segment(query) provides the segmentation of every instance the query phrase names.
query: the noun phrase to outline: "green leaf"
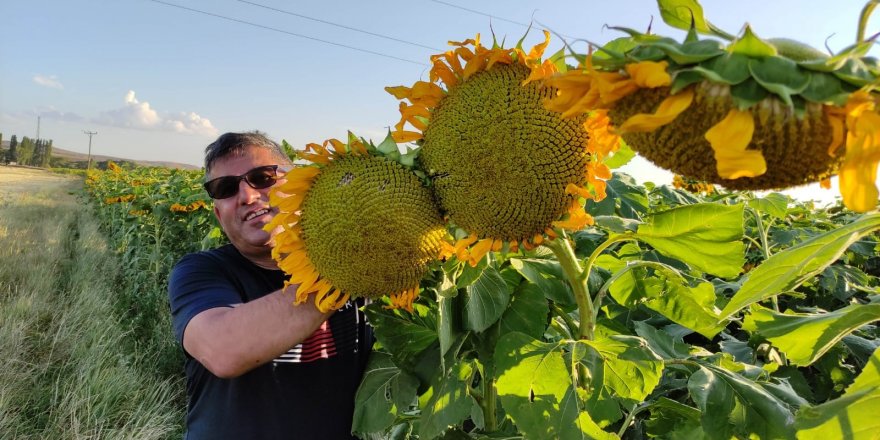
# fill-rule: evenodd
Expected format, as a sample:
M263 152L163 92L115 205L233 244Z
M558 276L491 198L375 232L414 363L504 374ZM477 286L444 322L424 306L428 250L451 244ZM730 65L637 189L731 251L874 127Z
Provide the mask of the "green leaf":
M365 307L364 311L374 328L374 333L377 339L392 355L396 364L405 369L410 370L414 368L419 359L419 355L438 340L437 331L436 312L419 303L413 303L414 310L411 314L405 311L384 309L384 304L376 302Z
M648 202L647 193L643 187L637 184L635 180L629 175L621 173L612 173L612 179L608 180L606 190L607 196L603 201L594 205L600 205L604 203L614 205L619 215L627 218L638 219L648 212Z
M806 89L810 81L810 75L799 68L796 62L782 57L773 56L749 60L749 70L753 78L764 88L780 97L787 105L793 106L791 95L798 95Z
M520 332L537 339L542 337L548 323L549 307L548 302L540 288L536 284L522 283L515 291L507 308L499 321L501 335L513 332Z
M639 226L636 237L652 246L663 254L676 258L704 272L731 279L739 274L744 263L744 246L741 240L744 232L742 223L743 205L726 206L712 203L703 203L678 207L654 215L644 224Z
M730 438L733 426L729 421L730 415L735 405L734 389L710 370L701 367L698 371L691 375L687 385L691 398L701 411L701 424L705 432L712 438Z
M438 295L437 299L438 303L438 329L437 334L440 344L440 352L441 356L445 355L455 340L461 332L461 307L458 297L447 297Z
M568 284L563 281L563 275L561 267L558 262L538 259L526 259L514 258L509 260L512 267L526 279L537 286L543 293L546 298L563 305L574 305L576 302Z
M707 34L711 33L709 26L703 15L703 10L700 4L695 0L658 0L658 5L663 21L670 26L676 28L684 30L689 30L693 27L699 32L703 34Z
M422 413L420 418L419 433L420 438L433 438L444 432L451 426L460 424L467 418L474 402L472 397L468 394L468 388L474 366L469 362L460 362L453 365L445 376L438 376L432 386L429 399L421 405Z
M685 343L682 338L674 336L645 322L639 321L634 323L636 334L643 338L652 350L664 359L684 359L690 357L690 346Z
M636 154L626 142L621 139L618 149L609 156L604 159L603 163L611 169L615 169L623 166L630 162L630 160L634 158Z
M775 254L749 273L747 280L721 312L721 318L725 319L751 304L794 289L821 272L840 257L848 247L869 233L880 228L880 214L875 213L862 216L853 222L814 237L800 244Z
M646 306L662 314L669 319L710 339L726 327L727 321L718 321L718 309L714 307L715 295L714 286L710 283L704 282L692 287L679 283L674 280L669 280L663 295L646 302Z
M775 346L785 353L792 364L800 366L809 366L845 336L863 325L880 319L880 304L870 304L866 305L856 304L831 312L819 314L778 313L753 303L743 325L743 329L767 338Z
M651 417L646 421L647 432L650 437L674 440L708 440L713 438L703 431L700 421L700 411L696 409L665 397L662 397L650 406Z
M529 438L542 439L617 439L615 435L603 431L582 408L576 390L571 383L571 376L564 359L565 348L573 344L569 342L544 343L521 333L515 332L502 336L498 343L495 356L497 379L496 386L503 408L516 425L519 431Z
M396 152L399 152L397 144L394 140L389 129L388 133L385 139L375 148L380 152L386 155Z
M707 374L712 374L718 379L718 386L726 384L743 407L744 419L739 426L740 431L744 429L760 438L773 438L794 439L793 431L794 417L786 404L765 389L758 383L746 378L723 367L708 364L700 363L701 369L707 370Z
M681 65L694 64L719 56L725 53L720 43L715 40L702 40L687 42L680 44L671 39L667 39L645 43L646 46L656 47L661 50L674 62Z
M597 353L599 357L587 361L594 379L602 378L602 382L595 384L608 389L610 394L618 398L630 399L634 404L643 401L654 389L659 383L663 368L663 361L648 345L642 338L625 335L614 335L607 338L603 338L592 341L586 340L580 341L576 344L585 344Z
M415 400L418 382L414 377L399 370L392 361L390 355L377 351L373 351L356 394L352 431L361 435L386 431L395 422L397 411L406 411Z
M482 332L498 320L506 308L513 290L504 280L495 267L488 267L477 280L466 288L463 296L464 328L478 332Z
M769 96L770 92L762 86L753 78L749 78L745 81L731 87L730 92L736 106L740 110L744 110L748 109Z
M734 85L739 84L747 80L750 76L749 67L749 58L745 55L734 53L728 53L723 55L710 59L693 68L692 71L700 74L707 79L713 82Z
M877 416L880 411L880 350L876 350L863 370L841 397L814 407L803 407L798 411L796 424L799 439L808 440L816 439L823 440L840 438L861 440L862 439L875 439L880 428L880 420Z
M788 204L792 200L788 197L780 193L772 193L763 197L752 199L747 202L750 207L756 210L778 219L782 219L786 217Z
M754 34L749 25L746 25L743 36L738 39L728 46L727 51L751 57L768 57L777 55L777 49L772 45L762 40Z
M840 106L844 106L848 98L849 94L843 87L843 83L840 79L833 75L821 72L811 72L809 86L800 94L807 100L814 102L830 104Z

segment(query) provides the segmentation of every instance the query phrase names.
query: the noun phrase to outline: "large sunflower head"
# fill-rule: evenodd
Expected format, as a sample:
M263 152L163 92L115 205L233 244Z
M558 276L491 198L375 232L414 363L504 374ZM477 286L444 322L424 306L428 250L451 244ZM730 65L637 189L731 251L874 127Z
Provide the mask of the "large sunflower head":
M860 212L872 209L877 205L877 189L873 186L880 154L880 125L874 124L878 94L871 92L880 77L877 61L863 56L873 43L863 41L832 57L793 40L761 40L747 25L738 39L724 33L695 16L684 42L625 29L631 36L614 40L595 53L583 55L581 68L546 80L558 92L546 105L568 117L599 109L606 110L615 130L634 150L658 165L688 178L719 184L732 189L778 189L827 179L838 172L845 205ZM698 38L697 31L711 33L733 40L726 45L716 40ZM681 27L673 20L667 24Z
M601 116L590 120L596 131L588 130L587 115L565 119L543 107L543 101L556 92L537 80L556 72L557 64L540 58L549 41L549 33L545 32L545 40L527 53L519 47L506 49L494 44L492 48L482 47L479 37L462 42L449 42L455 49L434 56L429 81L419 81L411 87L387 87L388 91L401 100L400 109L402 117L393 135L398 142L418 141L420 145L419 165L430 179L444 214L461 233L452 253L474 265L489 251L500 249L504 243L529 248L542 242L546 236L554 237L553 227L578 229L592 221L583 208L583 198L604 198L604 182L611 174L602 164L601 139L595 133L606 133ZM404 129L407 122L418 131Z
M319 144L309 144L298 156L309 163L291 170L285 176L287 182L272 191L269 202L281 211L265 228L270 231L281 224L283 231L276 235L272 256L290 277L288 284L297 284L296 302L304 302L311 293L317 293L315 301L320 310L327 311L339 308L351 297L375 298L387 294L391 296L393 306L409 309L418 292L420 281L439 254L446 231L432 195L415 173L400 162L412 161L412 156L401 156L394 141L389 138L377 147L368 142L351 136L347 144L334 139Z

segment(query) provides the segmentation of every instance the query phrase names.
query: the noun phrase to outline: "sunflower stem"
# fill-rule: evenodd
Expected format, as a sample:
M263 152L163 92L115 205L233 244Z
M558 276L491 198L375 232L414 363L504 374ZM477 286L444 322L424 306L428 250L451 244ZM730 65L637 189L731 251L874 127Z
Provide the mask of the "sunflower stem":
M593 318L593 307L587 284L587 277L583 277L583 271L577 258L570 242L565 235L561 235L557 238L544 243L555 255L559 261L564 273L572 288L576 301L578 305L580 321L578 334L580 339L592 340L594 331L595 324Z
M749 209L755 218L756 224L756 229L757 229L761 244L761 248L764 256L764 261L770 258L771 255L768 237L769 223L765 229L762 219L762 215L760 211L756 209ZM772 304L774 311L779 312L778 297L775 295L771 297Z

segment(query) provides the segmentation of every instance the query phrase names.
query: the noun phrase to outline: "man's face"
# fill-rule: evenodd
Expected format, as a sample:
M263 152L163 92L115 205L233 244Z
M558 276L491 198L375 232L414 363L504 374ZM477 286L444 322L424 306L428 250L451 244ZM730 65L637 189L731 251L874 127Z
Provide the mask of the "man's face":
M277 213L277 208L270 208L268 194L271 188L254 189L242 179L238 186L238 192L232 197L214 200L214 212L222 228L233 245L244 255L250 257L264 257L268 255L274 242L273 238L281 229L280 227L270 233L263 230L263 226L272 220ZM213 165L208 179L226 176L236 176L241 175L257 167L269 165L283 165L276 156L266 149L258 148L247 148L242 155L230 155L219 159ZM279 178L285 173L280 167L278 173ZM280 180L276 186L284 182Z

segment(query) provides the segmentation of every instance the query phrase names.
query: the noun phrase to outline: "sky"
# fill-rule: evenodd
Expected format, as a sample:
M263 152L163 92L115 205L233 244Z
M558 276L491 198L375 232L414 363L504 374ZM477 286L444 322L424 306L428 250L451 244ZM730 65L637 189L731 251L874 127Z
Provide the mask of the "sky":
M491 41L492 30L511 45L521 38L529 21L536 24L524 42L528 48L542 40L540 29L549 29L571 41L584 40L600 44L623 35L605 25L647 30L653 19L652 31L682 39L685 33L663 25L654 0L479 1L447 0L301 1L265 0L0 0L0 132L7 141L12 135L36 137L39 116L39 137L53 140L55 147L87 153L91 131L91 153L134 159L172 161L201 166L204 147L224 131L260 130L295 147L330 138L345 138L349 130L379 143L399 118L398 101L383 88L427 79L429 56L446 50L448 40L465 40L480 32L484 43ZM747 21L761 38L787 37L836 51L854 42L863 1L775 0L702 0L706 18L716 26L736 35ZM638 158L623 169L641 182L670 183L671 175ZM836 184L832 192L809 187L794 191L795 196L829 202L837 195ZM880 31L880 18L869 21L868 35ZM561 39L553 38L548 54L561 48Z

